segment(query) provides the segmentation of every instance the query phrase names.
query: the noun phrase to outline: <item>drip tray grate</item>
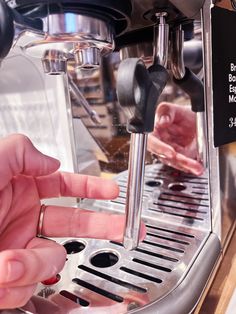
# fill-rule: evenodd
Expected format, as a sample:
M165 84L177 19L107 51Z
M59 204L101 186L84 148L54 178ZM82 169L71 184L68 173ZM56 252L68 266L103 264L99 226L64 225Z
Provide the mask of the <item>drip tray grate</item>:
M183 279L207 240L210 232L210 215L208 195L208 180L206 176L196 177L185 174L161 165L154 165L146 166L142 216L147 228L147 233L143 242L134 250L129 252L124 249L122 244L110 241L89 239L57 239L57 241L64 245L68 253L66 265L60 274L61 278L56 284L49 288L41 284L38 287L37 293L42 296L56 294L77 306L76 313L107 313L122 314L159 300L174 290ZM124 213L125 196L127 181L127 171L117 176L117 181L120 186L120 195L115 201L98 201L84 200L80 207L99 211L116 212Z

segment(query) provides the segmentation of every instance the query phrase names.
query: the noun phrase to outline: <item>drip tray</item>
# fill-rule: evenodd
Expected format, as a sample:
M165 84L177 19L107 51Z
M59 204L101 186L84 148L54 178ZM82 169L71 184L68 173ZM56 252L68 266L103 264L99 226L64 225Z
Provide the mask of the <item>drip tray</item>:
M63 271L57 276L58 280L52 283L40 284L37 290L37 294L47 298L55 295L70 305L73 310L64 313L120 314L130 312L145 311L145 306L154 303L158 307L158 302L175 290L181 284L191 268L194 268L195 261L209 238L211 225L208 195L208 179L205 175L197 177L182 173L162 165L156 164L148 166L146 165L142 216L147 228L147 233L146 237L136 250L129 252L124 249L122 244L109 241L89 239L56 239L67 249L67 261ZM97 211L116 212L124 213L126 187L127 183L127 172L123 172L116 178L120 188L120 195L115 201L98 201L84 200L80 207ZM207 277L202 279L200 273L195 280L207 281ZM218 252L212 252L213 265ZM163 313L153 311L144 313ZM192 281L190 286L195 287Z

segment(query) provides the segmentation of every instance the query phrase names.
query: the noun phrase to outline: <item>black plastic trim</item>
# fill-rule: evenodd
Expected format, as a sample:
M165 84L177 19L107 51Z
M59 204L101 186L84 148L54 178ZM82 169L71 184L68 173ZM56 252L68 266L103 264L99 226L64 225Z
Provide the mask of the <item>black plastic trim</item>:
M14 26L12 12L10 8L7 5L4 0L0 0L0 60L6 57L10 50L11 49L14 37Z

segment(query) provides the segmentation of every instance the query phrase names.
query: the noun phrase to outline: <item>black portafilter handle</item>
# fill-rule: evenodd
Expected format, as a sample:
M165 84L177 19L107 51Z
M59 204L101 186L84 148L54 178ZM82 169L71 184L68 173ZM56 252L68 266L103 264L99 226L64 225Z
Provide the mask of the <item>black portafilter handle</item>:
M203 112L205 111L204 98L204 87L202 81L192 72L187 68L185 68L185 74L183 78L182 79L178 79L174 78L173 80L175 84L179 86L190 98L192 111L196 113L199 112Z
M6 57L10 50L11 49L14 37L14 25L12 12L4 0L0 0L0 63L2 59Z
M142 60L137 58L129 58L122 61L119 67L117 77L117 94L118 100L121 106L129 110L129 119L127 125L127 130L131 133L148 133L153 131L154 125L155 113L158 102L158 99L164 88L168 80L169 76L167 70L159 64L151 66L148 70Z

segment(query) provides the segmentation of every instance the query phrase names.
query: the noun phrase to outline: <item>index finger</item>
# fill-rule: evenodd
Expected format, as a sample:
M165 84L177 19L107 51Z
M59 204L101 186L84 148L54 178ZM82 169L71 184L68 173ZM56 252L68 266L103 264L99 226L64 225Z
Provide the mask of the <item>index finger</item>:
M63 172L57 172L50 175L34 178L38 189L40 199L57 197L63 196L78 197L84 198L107 199L112 199L117 197L119 193L119 187L114 181L97 177L71 173Z
M147 149L152 153L158 155L163 155L172 160L176 159L175 158L176 153L173 147L161 140L154 135L154 133L150 133L148 137Z
M204 170L204 168L201 163L198 162L198 161L191 158L189 158L179 153L177 153L176 156L176 164L181 167L186 170L185 171L193 173L195 175L199 176L203 174Z
M118 214L113 214L101 212L97 212L85 209L56 206L46 206L43 222L42 229L42 234L47 237L65 237L88 238L104 239L121 242L122 242L125 225L125 216ZM143 240L146 234L145 224L142 222L140 226L140 240Z

